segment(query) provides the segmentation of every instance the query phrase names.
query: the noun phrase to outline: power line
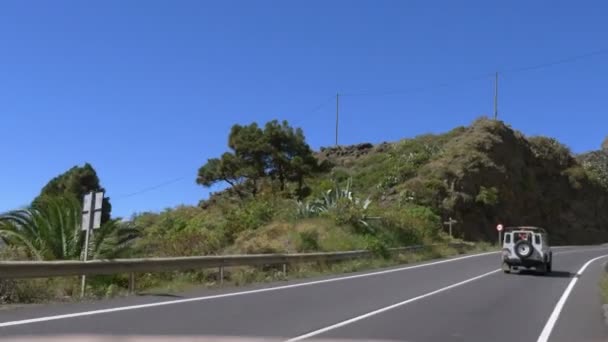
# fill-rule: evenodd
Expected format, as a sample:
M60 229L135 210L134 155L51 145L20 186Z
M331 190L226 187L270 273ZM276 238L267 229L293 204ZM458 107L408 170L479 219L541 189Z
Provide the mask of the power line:
M315 112L316 112L331 103L332 103L335 98L335 95L333 95L327 98L322 102L318 105L314 107L313 108L312 110L305 112L301 113L304 114L311 114Z
M397 95L421 92L434 89L443 88L455 85L483 79L487 79L494 76L494 72L467 78L452 82L447 82L431 85L420 87L415 87L407 89L379 92L361 92L339 94L342 96L349 97L365 97L369 96L371 97L380 96Z
M608 49L601 49L595 51L579 55L568 57L558 60L550 62L533 65L521 67L503 71L503 73L516 73L535 70L562 64L565 64L574 62L591 57L608 53Z
M131 193L122 195L112 198L112 200L115 200L127 198L131 197L157 189L178 182L188 177L184 176L182 177L177 178L149 187L145 188L141 190Z
M496 74L493 72L465 78L451 82L447 82L431 85L400 90L396 90L377 92L361 92L341 93L340 95L344 97L368 97L398 95L420 92L447 87L478 80L494 78ZM568 57L548 62L531 65L508 69L500 70L501 74L511 74L530 71L574 62L599 55L608 54L608 49L601 49L578 55Z

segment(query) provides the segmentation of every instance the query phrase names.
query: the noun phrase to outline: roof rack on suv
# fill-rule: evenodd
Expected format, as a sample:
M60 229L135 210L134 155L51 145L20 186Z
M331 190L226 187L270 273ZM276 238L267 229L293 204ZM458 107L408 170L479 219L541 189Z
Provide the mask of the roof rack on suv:
M531 226L517 226L513 227L506 227L505 230L506 231L522 230L527 231L533 231L535 232L546 233L546 231L544 228Z

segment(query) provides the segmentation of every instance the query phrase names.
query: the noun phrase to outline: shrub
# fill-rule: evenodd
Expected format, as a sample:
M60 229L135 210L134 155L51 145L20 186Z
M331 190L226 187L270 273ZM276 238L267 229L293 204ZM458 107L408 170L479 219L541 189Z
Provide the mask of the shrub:
M223 231L219 230L214 231L203 228L187 228L182 230L173 232L165 235L163 239L154 244L156 248L155 256L169 257L176 256L192 256L213 254L217 254L224 244L224 236Z
M566 146L560 143L555 139L547 137L536 136L528 138L531 150L537 158L550 161L558 167L565 168L572 166L574 162L571 152Z
M135 224L142 227L143 234L134 247L134 255L147 257L154 256L159 257L205 255L210 254L218 254L227 243L224 227L226 220L218 210L207 210L191 206L181 206L166 210L158 214L148 213L137 215L132 219Z
M319 246L321 251L331 252L334 251L344 251L366 249L368 242L364 235L357 234L353 234L348 227L342 227L336 226L334 222L330 221L323 226L320 226L319 230L323 229L323 232L319 234Z
M37 303L44 302L55 299L62 299L66 297L71 297L79 288L79 281L75 278L50 278L46 279L0 280L0 304L25 303Z
M269 222L273 218L274 210L273 202L258 199L246 202L242 207L235 208L226 213L226 224L225 229L228 240L231 241L241 232L248 230L254 230Z
M600 168L598 168L589 164L590 163L585 163L583 166L589 177L592 180L601 186L606 189L608 189L608 172Z
M608 189L608 149L601 151L596 151L584 154L578 157L581 162L583 167L591 179L600 185L605 189Z
M585 168L581 167L576 166L578 167L573 167L569 168L564 171L564 174L568 176L568 180L570 184L573 188L578 190L582 188L582 183L583 183L587 180L589 175L588 174L584 169Z
M252 254L279 253L287 252L292 249L291 242L294 238L291 233L293 230L293 224L278 222L267 225L256 230L247 230L240 233L236 238L234 244L230 249L226 251L229 254L233 253Z
M307 230L299 233L300 242L299 246L298 251L302 252L306 252L317 251L320 249L319 242L319 232L316 230Z
M439 207L446 196L448 196L448 189L446 183L436 178L428 178L416 177L405 183L401 188L407 194L413 198L409 201L419 205L426 206Z
M476 201L489 206L493 206L497 204L499 200L498 193L498 189L495 187L491 187L487 188L483 186L481 186L479 192L476 197Z
M389 248L385 242L379 239L374 237L368 236L366 249L376 256L384 259L388 259L391 255Z
M339 183L350 180L350 176L347 170L341 168L335 167L331 172L331 177L333 181L334 182Z
M430 208L414 204L409 204L399 209L387 210L382 218L382 224L394 234L398 240L399 244L405 245L414 244L419 244L426 240L431 241L438 238L441 225L440 217L435 214Z

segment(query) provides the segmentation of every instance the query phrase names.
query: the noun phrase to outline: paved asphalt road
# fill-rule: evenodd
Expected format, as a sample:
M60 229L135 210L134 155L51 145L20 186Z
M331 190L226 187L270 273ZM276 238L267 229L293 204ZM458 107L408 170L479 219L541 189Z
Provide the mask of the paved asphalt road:
M537 341L560 299L573 280L578 279L551 327L548 341L608 341L608 326L604 325L597 283L608 257L595 260L577 277L577 272L591 259L608 254L608 247L568 247L554 250L553 274L544 276L528 273L507 275L499 271L499 254L495 253L457 258L345 276L329 277L228 290L204 290L178 297L141 296L90 303L45 305L11 310L0 310L0 338L68 334L192 336L240 336L286 340L295 338L412 341L510 341Z

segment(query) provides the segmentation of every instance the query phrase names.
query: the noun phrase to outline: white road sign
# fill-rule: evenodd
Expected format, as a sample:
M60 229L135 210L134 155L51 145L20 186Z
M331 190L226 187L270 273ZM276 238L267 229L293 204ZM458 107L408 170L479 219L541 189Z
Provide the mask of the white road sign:
M91 229L91 228L95 229L100 228L101 224L102 206L104 192L97 192L95 193L89 193L84 196L83 210L82 215L82 224L81 229L85 231Z

